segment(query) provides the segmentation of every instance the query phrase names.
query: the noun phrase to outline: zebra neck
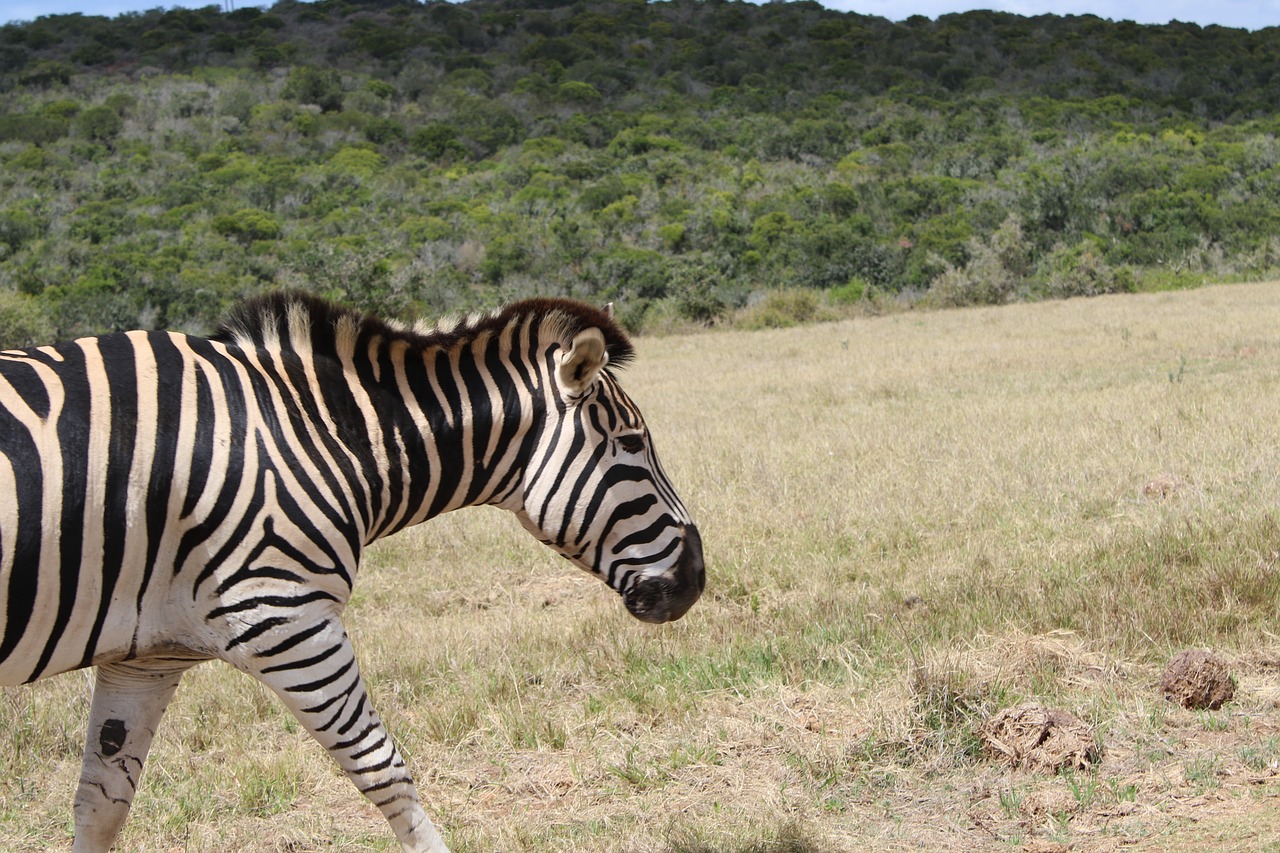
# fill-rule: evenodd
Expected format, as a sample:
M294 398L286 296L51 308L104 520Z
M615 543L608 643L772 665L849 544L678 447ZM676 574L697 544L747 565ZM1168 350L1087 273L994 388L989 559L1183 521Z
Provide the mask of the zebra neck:
M522 486L524 467L534 436L535 412L542 407L540 371L527 360L512 359L510 347L500 347L493 338L451 348L400 352L390 376L384 376L369 396L369 411L378 423L371 433L382 435L379 470L382 494L374 496L369 541L447 512L469 506L506 503Z

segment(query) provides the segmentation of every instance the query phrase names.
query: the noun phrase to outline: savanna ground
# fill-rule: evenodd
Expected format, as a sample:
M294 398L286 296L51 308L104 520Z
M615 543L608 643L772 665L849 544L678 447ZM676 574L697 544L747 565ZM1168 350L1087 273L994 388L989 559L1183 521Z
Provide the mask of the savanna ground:
M455 851L648 851L741 853L885 850L1258 850L1280 846L1280 283L982 309L867 318L790 330L644 339L624 382L646 412L667 468L701 525L709 567L708 593L681 623L657 628L633 622L610 591L543 550L501 512L473 509L437 520L370 550L347 618L382 715L403 746L431 812ZM395 849L387 826L263 689L223 665L206 664L187 676L163 725L120 849L146 851L354 851ZM0 850L69 849L70 813L91 680L79 672L0 694ZM1093 769L1055 775L1011 769L983 750L976 729L997 710L1026 700L1070 711L1090 725L1103 756ZM1235 700L1218 711L1190 712L1162 699L1155 684L1170 654L1194 645L1226 657L1239 684Z

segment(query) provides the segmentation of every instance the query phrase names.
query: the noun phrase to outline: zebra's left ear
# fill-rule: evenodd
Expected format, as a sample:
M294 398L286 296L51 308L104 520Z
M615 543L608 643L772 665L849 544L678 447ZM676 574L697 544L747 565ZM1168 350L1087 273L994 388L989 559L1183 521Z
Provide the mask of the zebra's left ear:
M604 312L609 319L612 320L615 318L614 306L614 302L608 302L604 308Z
M569 397L574 398L582 396L594 382L599 373L609 361L603 334L598 328L592 327L577 334L569 351L563 354L557 372L557 377L562 391Z

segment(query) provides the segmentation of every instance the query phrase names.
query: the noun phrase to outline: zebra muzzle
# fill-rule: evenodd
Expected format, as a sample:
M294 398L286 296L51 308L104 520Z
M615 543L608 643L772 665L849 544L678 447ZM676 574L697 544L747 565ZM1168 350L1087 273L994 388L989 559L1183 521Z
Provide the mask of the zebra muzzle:
M691 524L684 527L684 540L681 553L674 568L667 574L639 578L623 595L625 606L635 618L648 623L662 623L679 620L699 598L705 587L705 573L701 542L696 526Z

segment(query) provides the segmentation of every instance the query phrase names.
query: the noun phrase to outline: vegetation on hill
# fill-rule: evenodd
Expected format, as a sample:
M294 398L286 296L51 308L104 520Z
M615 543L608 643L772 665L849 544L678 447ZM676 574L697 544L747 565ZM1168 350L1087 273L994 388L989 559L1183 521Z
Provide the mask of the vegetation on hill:
M1280 28L1258 31L978 12L896 23L801 2L763 5L713 0L471 0L463 3L284 1L270 8L157 10L110 19L66 14L0 27L0 345L116 328L158 326L206 330L231 301L268 287L300 286L388 314L462 312L531 293L614 301L634 330L678 319L705 323L783 288L787 310L895 297L958 305L1165 287L1209 278L1263 276L1280 267Z

